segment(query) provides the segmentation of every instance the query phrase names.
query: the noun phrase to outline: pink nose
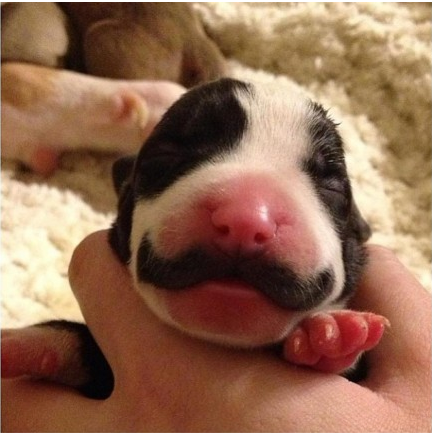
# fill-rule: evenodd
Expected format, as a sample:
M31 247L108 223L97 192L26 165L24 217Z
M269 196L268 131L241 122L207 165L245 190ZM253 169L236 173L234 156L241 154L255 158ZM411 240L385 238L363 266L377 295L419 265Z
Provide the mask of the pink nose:
M221 205L212 212L211 217L211 221L214 228L213 242L215 246L227 255L239 255L250 256L259 254L263 252L276 235L277 229L277 223L270 212L270 208L264 201L248 199L242 202L234 201Z

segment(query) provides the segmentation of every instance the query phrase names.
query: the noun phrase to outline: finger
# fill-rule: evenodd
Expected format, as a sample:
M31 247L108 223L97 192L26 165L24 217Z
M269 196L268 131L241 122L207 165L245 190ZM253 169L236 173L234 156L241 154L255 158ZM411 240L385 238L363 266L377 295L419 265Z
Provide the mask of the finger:
M384 316L390 321L391 328L386 331L380 344L368 354L370 365L370 373L369 382L374 383L380 383L410 377L426 382L428 387L431 370L431 297L427 292L390 250L376 246L368 246L369 260L359 286L358 292L353 302L355 308L374 312Z
M137 355L139 350L127 348L132 345L139 345L145 342L154 343L162 333L159 329L163 329L163 325L157 321L134 288L128 268L119 261L111 249L107 240L108 236L108 231L100 231L89 236L77 247L73 255L69 269L69 277L71 286L79 303L85 319L94 337L114 369L113 361L120 356Z

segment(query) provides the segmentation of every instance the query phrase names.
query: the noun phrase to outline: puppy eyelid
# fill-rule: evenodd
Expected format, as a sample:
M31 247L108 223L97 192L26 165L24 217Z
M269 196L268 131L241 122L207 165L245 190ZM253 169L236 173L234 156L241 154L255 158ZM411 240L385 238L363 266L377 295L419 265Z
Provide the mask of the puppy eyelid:
M330 178L328 179L327 179L322 187L327 190L330 190L334 192L345 193L345 183L342 181L338 179L334 178Z

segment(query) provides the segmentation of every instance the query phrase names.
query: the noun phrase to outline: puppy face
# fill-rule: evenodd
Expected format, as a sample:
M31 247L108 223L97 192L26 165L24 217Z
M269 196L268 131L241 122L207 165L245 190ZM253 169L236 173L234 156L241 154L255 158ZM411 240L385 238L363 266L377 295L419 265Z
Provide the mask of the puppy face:
M128 262L137 288L152 311L165 322L191 334L216 342L242 346L257 346L281 341L295 325L309 313L342 306L354 289L365 256L360 243L368 237L368 228L354 204L345 165L341 139L334 124L320 106L297 94L287 95L285 90L226 79L192 89L170 108L135 160L127 158L115 165L114 176L119 196L119 213L110 236L110 242L122 261Z

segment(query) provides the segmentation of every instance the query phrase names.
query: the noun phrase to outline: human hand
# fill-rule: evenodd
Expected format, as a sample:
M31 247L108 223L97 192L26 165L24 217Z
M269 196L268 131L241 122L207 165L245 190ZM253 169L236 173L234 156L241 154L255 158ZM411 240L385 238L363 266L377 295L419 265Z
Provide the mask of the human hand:
M87 238L75 251L69 271L72 286L88 325L111 365L115 376L115 390L105 402L88 399L67 388L34 381L8 380L2 383L2 430L7 431L94 431L135 431L302 432L431 432L431 297L389 251L378 247L369 247L370 259L353 305L354 309L374 311L388 318L392 326L385 334L379 346L368 353L369 373L367 379L359 384L354 384L339 376L296 367L263 350L247 351L224 348L191 338L163 324L151 313L133 288L127 269L117 261L107 243L107 232L99 232ZM418 322L415 328L412 319Z

